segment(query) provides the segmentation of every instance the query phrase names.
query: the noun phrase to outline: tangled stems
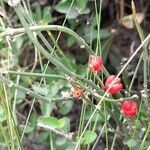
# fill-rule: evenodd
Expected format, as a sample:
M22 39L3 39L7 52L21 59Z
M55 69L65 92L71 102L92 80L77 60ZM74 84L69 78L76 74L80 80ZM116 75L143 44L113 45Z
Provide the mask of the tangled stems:
M26 31L27 34L30 39L33 43L44 56L52 63L61 70L69 76L74 79L78 79L83 81L90 85L91 86L99 92L99 89L94 83L87 79L81 77L72 72L56 59L48 52L46 51L38 41L31 31L27 23L21 10L20 6L15 6L17 7L14 7L17 14L20 20L24 27L24 30L23 28L20 30ZM87 48L89 50L91 50L90 52L93 53L92 51L88 45L87 45L83 39L78 38L78 35L73 32L72 30L68 29L71 33L73 33L76 38L81 42L82 41ZM39 29L44 30L41 28L37 28L39 31ZM47 30L49 29L45 27L45 30Z
M37 26L32 26L30 27L28 26L29 31L35 32L42 31L48 31L46 30L55 31L59 31L64 32L74 37L77 41L81 47L81 48L85 48L87 50L90 55L94 55L94 53L88 44L79 36L73 31L70 29L66 27L57 25L39 25ZM0 32L0 37L6 36L9 35L14 36L12 35L20 34L28 31L26 29L25 27L23 28L19 28L15 29L9 28L5 31L1 33ZM105 75L106 76L110 75L109 74L105 67L103 67L103 71ZM26 19L22 18L20 19L24 20ZM29 33L30 35L33 33ZM17 8L16 10L18 10Z
M150 123L149 123L145 134L142 141L140 146L140 150L143 150L144 148L145 142L150 132Z
M20 20L24 27L24 29L22 28L18 30L13 29L15 30L14 31L10 33L12 34L24 32L26 31L26 32L30 39L34 44L43 55L50 61L55 65L62 70L68 75L72 78L82 80L89 84L89 85L93 87L98 91L99 91L99 88L92 82L75 74L68 69L58 61L51 55L42 47L34 36L32 32L30 32L30 28L27 23L25 19L21 10L20 6L16 6L18 7L15 7L16 13L17 13L19 18L20 18ZM59 30L62 31L66 31L66 34L69 30L69 33L73 35L77 40L79 43L83 43L80 45L85 45L85 47L88 51L91 55L91 52L93 55L93 52L90 47L86 44L84 40L81 38L75 33L71 30L67 28L63 27L60 27L60 29L66 29L64 30ZM40 30L41 31L50 29L51 26L47 25L48 26L38 26L34 28L34 27L32 28L31 26L31 30L38 31ZM53 29L58 30L58 26L54 26L55 28ZM33 96L36 93L32 93ZM22 88L20 87L22 90L23 88L22 86ZM39 98L43 99L42 97Z
M94 53L87 43L79 36L73 31L70 29L66 27L57 25L37 25L39 26L34 26L28 27L30 31L31 30L32 32L43 31L49 30L52 31L59 31L64 32L74 37L77 41L81 47L81 48L85 48L88 52L90 55L94 55ZM7 30L1 33L0 32L0 37L1 37L9 35L14 36L12 35L20 34L26 32L26 29L24 28L19 28L15 29L11 28L8 28ZM103 71L106 77L107 76L108 76L109 73L108 72L105 67L103 70Z
M46 102L47 103L62 101L66 101L75 99L73 97L57 98L53 98L41 96L41 95L29 89L22 86L18 85L10 80L6 78L1 75L0 77L0 81L3 83L7 84L9 87L13 87L24 92L25 93L26 93L38 99ZM65 77L61 76L46 74L42 75L41 73L41 75L37 73L33 73L21 72L9 71L8 73L16 75L18 75L33 76L55 78L64 79L62 80L66 79L67 80ZM106 101L113 102L118 102L123 101L129 99L134 99L138 97L133 96L131 97L130 97L115 99L105 98ZM98 94L86 87L76 82L75 83L77 84L83 87L84 87L84 89L91 93L93 97L96 97L94 98L98 99L102 98L102 96Z
M80 45L83 48L87 49L87 50L91 55L94 54L94 53L87 43L79 36L73 31L70 29L66 27L58 25L38 25L36 26L32 26L28 28L33 32L42 31L48 31L46 30L55 31L60 31L68 34L74 37ZM7 30L1 33L0 32L0 37L6 36L9 35L13 36L14 35L24 33L26 32L26 29L24 28L19 28L15 29L11 28L8 28Z
M26 32L30 39L42 54L51 62L56 65L59 69L63 70L63 72L70 76L71 78L80 79L81 81L81 77L77 77L79 76L77 75L72 72L58 61L51 55L41 46L36 38L31 31L30 28L27 23L19 6L18 6L16 7L15 8L15 9L20 19L20 20L24 27ZM85 128L85 129L81 135L81 136L78 143L76 144L78 145L88 125L90 121L94 115L94 114L98 108L98 107L105 98L106 95L107 94L104 94L100 101L98 105L91 116L91 117ZM130 60L132 60L132 59L137 53L140 49L140 47L132 56ZM118 76L122 73L124 69L128 64L128 63L122 68L122 70L120 72ZM85 48L86 47L85 43L84 45L80 44L81 46ZM80 43L82 40L80 41L76 40ZM142 45L144 42L140 45L142 46ZM93 88L97 89L96 87ZM80 38L81 37L77 38L80 39ZM105 92L107 93L109 91ZM85 81L84 78L83 80ZM129 62L131 61L127 61Z
M75 150L77 150L83 136L87 128L95 114L102 102L105 98L105 97L109 90L109 87L103 96L100 100L92 114L85 127L76 145ZM128 60L121 70L120 71L114 80L114 83L116 79L121 75L124 70L128 65L131 61L136 55L145 44L149 39L150 37L150 33L141 44L135 51L132 55ZM110 88L113 84L113 81L112 84L111 83Z

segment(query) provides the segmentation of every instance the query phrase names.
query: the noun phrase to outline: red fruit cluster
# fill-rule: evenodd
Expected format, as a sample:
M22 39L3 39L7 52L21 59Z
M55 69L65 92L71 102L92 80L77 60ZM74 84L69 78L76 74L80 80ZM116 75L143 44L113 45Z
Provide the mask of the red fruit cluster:
M123 114L127 117L130 117L131 118L136 116L137 114L138 109L137 111L138 107L137 102L129 100L125 100L127 101L124 101L121 105L120 109Z
M90 55L89 60L89 67L91 71L95 74L99 73L98 72L102 70L103 63L102 58L101 56Z
M122 90L123 86L122 82L121 84L121 79L115 76L116 75L111 75L109 76L108 76L104 84L104 87L105 91L106 91L111 94L114 94ZM137 102L129 100L125 100L127 101L124 101L121 105L120 109L121 111L124 115L124 116L128 117L132 118L130 117L135 117L137 114L138 107ZM102 70L103 64L102 58L103 57L99 56L90 55L89 60L89 67L91 71L95 74L96 74L100 71Z
M115 75L112 75L108 76L108 77L105 82L104 87L104 88L107 92L108 89L108 93L112 94L116 94L114 93L121 91L123 87L123 83L122 85L121 80L120 78L116 78L116 76Z

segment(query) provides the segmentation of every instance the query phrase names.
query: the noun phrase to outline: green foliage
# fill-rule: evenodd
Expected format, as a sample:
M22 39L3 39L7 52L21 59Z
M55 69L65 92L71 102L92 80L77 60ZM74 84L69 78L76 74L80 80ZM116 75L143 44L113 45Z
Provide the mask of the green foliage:
M91 143L96 139L97 135L94 131L87 130L84 135L83 138L83 143L86 144L90 144Z
M136 140L132 139L129 139L123 143L125 144L132 148L133 149L140 147L139 146L138 142Z
M60 105L60 107L59 112L65 115L65 114L69 113L72 108L73 104L73 102L71 101L67 101L69 102L65 102L65 103Z
M140 147L149 148L149 127L146 126L149 123L148 92L141 95L137 102L142 103L138 110L137 118L125 118L120 112L120 104L129 97L133 100L138 100L132 96L132 91L127 89L130 85L130 79L126 80L126 73L123 74L126 87L119 94L113 95L104 95L105 91L103 84L108 73L105 67L106 65L113 71L123 68L120 64L122 60L121 50L112 45L115 36L108 26L105 26L102 21L108 20L104 17L99 15L101 9L104 11L103 4L108 2L104 1L100 9L99 1L77 0L64 0L55 1L42 5L40 1L22 1L21 5L17 5L11 8L6 2L1 1L0 12L0 73L1 71L0 80L1 85L0 90L0 143L9 149L22 149L22 141L26 143L26 138L36 143L40 144L46 149L68 150L77 149L89 149L94 145L99 133L102 141L106 141L105 145L105 149L109 149L108 142L113 147L117 147L118 140L121 147L126 146L134 150ZM101 55L103 59L103 68L101 72L95 75L90 72L88 65L89 53L92 55ZM122 18L121 23L128 28L134 28L132 16L130 15ZM149 82L147 76L146 67L145 65L143 71L144 77L144 90L148 89L147 83ZM143 83L139 85L136 82L134 88L143 89ZM139 23L143 20L143 13L138 13ZM79 92L78 89L82 91L79 98L75 98L74 93ZM137 72L134 72L139 83L142 79L138 79ZM65 30L61 25L65 19ZM50 75L54 77L45 77L45 74ZM46 41L39 36L42 34ZM145 57L143 63L147 65ZM61 26L53 26L53 24L59 25ZM109 54L109 63L107 60ZM134 91L135 93L140 91ZM14 73L11 72L13 69Z
M76 17L82 14L88 14L89 12L89 10L86 6L88 1L86 0L75 0L75 4L74 2L69 13L68 12L68 7L69 9L72 2L73 1L68 0L62 0L55 6L55 10L61 13L62 13L66 14L68 19L73 19L78 18Z
M42 116L38 118L38 120L37 125L44 128L49 129L57 129L62 128L65 124L65 120L63 119L59 119L49 116L43 116L42 118Z

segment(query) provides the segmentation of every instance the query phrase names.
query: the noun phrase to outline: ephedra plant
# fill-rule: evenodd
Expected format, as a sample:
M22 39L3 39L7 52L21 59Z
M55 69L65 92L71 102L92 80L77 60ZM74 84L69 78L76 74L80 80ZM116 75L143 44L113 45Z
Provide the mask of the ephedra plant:
M128 60L120 69L117 74L110 74L107 69L106 53L103 54L100 31L102 0L98 8L96 0L94 2L96 18L97 34L96 48L94 49L91 44L89 45L83 38L70 28L64 26L67 19L72 13L75 15L76 5L81 7L80 9L86 10L87 0L82 0L62 1L56 5L56 10L62 13L67 11L66 16L62 25L53 25L40 21L36 21L33 16L37 14L32 13L32 8L29 0L26 1L16 0L1 1L1 3L0 34L1 48L5 51L4 59L6 63L2 61L0 95L1 100L0 107L0 113L1 117L0 124L0 140L1 148L10 149L24 149L25 146L32 146L34 141L35 149L64 149L69 150L76 149L97 149L100 144L103 149L119 149L118 146L121 142L121 147L133 149L145 149L150 148L148 135L150 131L149 116L150 116L148 90L149 64L148 47L150 38L150 34L144 37L143 31L136 19L136 13L133 0L132 2L133 20L138 33L140 37L141 43ZM67 35L73 41L77 42L81 49L87 52L87 57L86 64L82 66L77 64L71 60L71 56L65 53L59 44L59 37ZM24 43L31 44L34 52L34 63L25 68L20 66L18 62L18 54ZM144 94L140 97L136 94L132 94L131 91L140 64L143 65L142 70L144 75L143 90ZM135 68L133 78L127 83L123 80L122 75L132 60L134 60L139 52L141 56L137 67ZM8 7L13 12L16 20L12 20L6 16ZM14 27L7 27L11 20ZM49 18L49 14L46 13L43 20ZM112 40L112 35L110 35L108 42ZM59 33L56 38L54 33ZM39 8L36 12L40 12ZM108 43L104 43L105 47ZM80 58L84 59L84 55ZM47 12L47 9L42 13ZM100 143L101 138L103 142Z

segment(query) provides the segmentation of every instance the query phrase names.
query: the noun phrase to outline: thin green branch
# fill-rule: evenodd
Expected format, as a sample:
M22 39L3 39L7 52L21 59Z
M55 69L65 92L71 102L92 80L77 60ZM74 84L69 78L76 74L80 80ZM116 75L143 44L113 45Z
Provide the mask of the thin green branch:
M63 26L57 25L40 25L36 26L29 27L29 28L32 32L43 31L49 30L52 31L60 31L68 34L74 37L80 45L82 47L83 47L88 50L89 54L94 54L94 52L92 50L85 41L84 39L83 39L75 33L75 32L68 28ZM0 32L0 37L6 36L9 35L13 36L14 35L22 33L25 33L26 29L25 31L25 28L19 28L15 29L11 28L8 28L7 30L1 33Z
M19 71L9 71L7 72L8 74L17 75L29 76L42 77L46 78L59 79L66 80L66 77L59 75L50 74L38 73L25 72Z
M38 98L36 99L42 100L48 103L62 101L74 100L72 99L75 99L71 97L65 98L66 97L62 98L64 97L58 98L54 98L46 97L42 96L34 91L31 90L27 88L23 87L22 86L17 84L6 78L2 76L0 76L0 80L1 82L6 84L10 87L14 87L16 89L23 91L23 92L28 94L33 97ZM105 98L105 101L114 102L118 102L123 101L129 99L134 99L138 97L133 95L134 96L130 97L115 99ZM96 98L102 98L102 96L98 94L93 91L88 89L89 88L83 87L87 90ZM37 75L36 73L32 73L20 72L13 72L12 70L12 73L16 73L16 75ZM52 77L56 77L52 75L53 76L50 75L51 78ZM48 77L49 75L46 74L44 74ZM80 84L79 84L79 85L83 86ZM38 75L40 75L39 73ZM63 79L65 79L64 77Z
M145 145L145 142L150 132L150 123L149 123L145 134L140 146L140 149L138 150L143 150Z

